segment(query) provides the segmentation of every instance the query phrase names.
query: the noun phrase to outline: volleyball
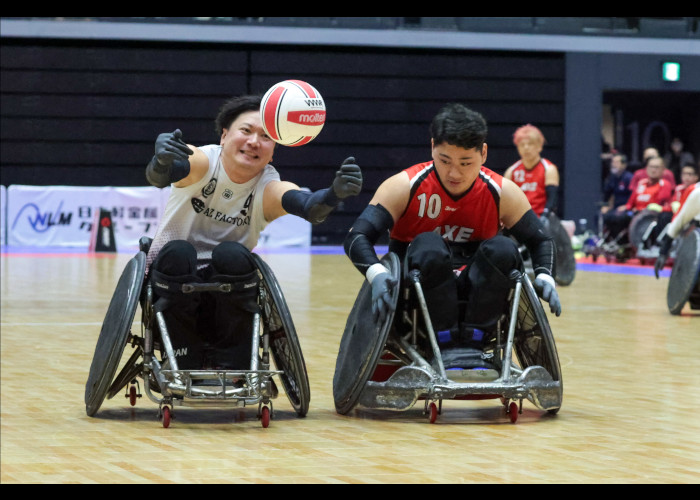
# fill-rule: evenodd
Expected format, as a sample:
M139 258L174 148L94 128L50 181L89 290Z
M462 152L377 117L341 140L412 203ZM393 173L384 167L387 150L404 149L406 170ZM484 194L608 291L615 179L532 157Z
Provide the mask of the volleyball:
M260 110L263 127L267 135L273 140L279 144L287 146L301 146L309 143L320 133L325 123L326 115L326 109L324 101L318 90L306 82L298 80L286 80L273 85L263 96Z

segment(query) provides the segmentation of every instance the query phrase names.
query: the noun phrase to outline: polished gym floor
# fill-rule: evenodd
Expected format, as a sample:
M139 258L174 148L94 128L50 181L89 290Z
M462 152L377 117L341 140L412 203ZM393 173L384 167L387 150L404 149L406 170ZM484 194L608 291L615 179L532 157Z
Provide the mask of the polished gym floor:
M262 253L280 282L300 339L311 386L310 410L305 418L298 418L283 392L274 401L274 418L266 429L256 417L257 407L204 409L177 407L170 428L163 428L157 416L157 405L143 396L133 408L121 394L105 401L95 417L85 415L84 389L101 323L121 272L133 253L114 254L4 252L1 257L1 397L0 476L1 483L408 483L700 483L700 422L696 398L700 380L700 312L685 308L680 316L669 315L666 305L667 272L657 281L650 267L603 265L581 262L572 285L558 288L564 308L560 318L549 316L563 370L564 398L560 412L552 417L525 400L522 414L513 425L498 400L445 402L436 423L430 424L420 403L404 412L357 409L345 416L335 413L332 382L339 341L362 278L339 250L318 248L310 250ZM134 328L140 329L138 312Z

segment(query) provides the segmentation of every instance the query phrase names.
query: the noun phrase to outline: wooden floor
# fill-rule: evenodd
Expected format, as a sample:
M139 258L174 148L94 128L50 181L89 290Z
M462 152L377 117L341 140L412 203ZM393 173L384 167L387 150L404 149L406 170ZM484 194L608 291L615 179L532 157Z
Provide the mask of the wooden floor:
M344 255L265 254L283 289L301 341L311 385L310 409L307 418L298 418L283 393L275 402L275 417L265 430L256 418L256 408L202 409L177 407L171 427L165 430L157 418L157 405L144 397L132 408L121 394L105 402L95 418L86 417L83 399L85 384L101 323L119 275L131 255L2 255L1 391L1 483L596 483L700 483L700 316L686 308L681 316L670 316L664 304L668 277L657 281L653 276L579 270L573 285L559 289L563 305L562 317L550 319L563 369L564 401L558 416L548 416L526 401L518 422L511 424L498 401L446 401L436 424L429 424L420 404L405 412L358 410L345 417L334 412L332 380L340 337L362 279Z

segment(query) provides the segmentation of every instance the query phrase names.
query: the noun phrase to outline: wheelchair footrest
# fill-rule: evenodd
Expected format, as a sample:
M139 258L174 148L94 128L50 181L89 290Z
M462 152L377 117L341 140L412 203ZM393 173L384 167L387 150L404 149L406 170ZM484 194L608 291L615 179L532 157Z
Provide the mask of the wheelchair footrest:
M366 408L396 410L406 410L412 407L418 399L426 398L435 399L462 399L466 396L487 396L499 395L512 399L527 399L543 410L557 409L561 406L562 394L561 383L553 380L550 374L541 366L531 366L518 375L513 375L509 380L501 380L496 370L461 370L469 373L470 380L459 381L448 371L449 380L443 379L433 370L412 365L401 367L385 382L368 381L364 387L358 403Z
M224 401L241 402L245 404L254 404L264 399L277 397L278 391L271 377L284 373L277 370L240 370L236 371L228 370L162 370L161 372L167 382L167 391L177 397L193 402L205 402L211 400L218 402Z

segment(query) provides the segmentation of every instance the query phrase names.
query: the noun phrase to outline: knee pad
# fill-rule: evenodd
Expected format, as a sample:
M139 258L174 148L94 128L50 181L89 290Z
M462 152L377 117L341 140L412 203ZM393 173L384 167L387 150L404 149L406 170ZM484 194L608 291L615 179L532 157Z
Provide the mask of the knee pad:
M256 271L257 267L250 251L244 246L237 242L222 242L213 249L212 256L211 266L214 272L222 275L236 277L247 275L252 272Z
M507 278L513 269L522 269L523 265L522 257L517 244L513 239L502 235L498 235L483 242L477 250L474 261L475 264L483 268L488 267L497 271Z
M411 243L407 248L405 260L405 270L410 271L416 269L420 271L421 275L421 282L424 287L428 289L439 286L451 278L454 279L454 273L452 268L451 253L447 244L440 235L431 232L419 234Z
M170 276L177 276L194 275L197 270L197 252L192 244L183 240L174 240L165 244L156 257L151 268Z

